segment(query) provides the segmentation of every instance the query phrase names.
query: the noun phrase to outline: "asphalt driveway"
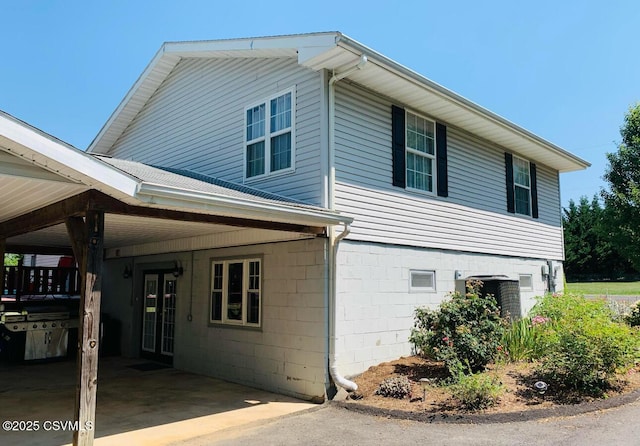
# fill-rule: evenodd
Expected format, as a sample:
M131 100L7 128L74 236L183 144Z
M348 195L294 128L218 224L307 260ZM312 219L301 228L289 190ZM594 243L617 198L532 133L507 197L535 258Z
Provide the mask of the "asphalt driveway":
M548 445L577 446L603 445L612 446L640 446L640 400L620 407L570 417L546 418L533 421L486 424L433 424L388 418L357 413L330 404L258 425L220 431L215 434L173 444L185 446L257 444L264 445L376 445L409 445L413 444L455 446L461 445L488 446Z

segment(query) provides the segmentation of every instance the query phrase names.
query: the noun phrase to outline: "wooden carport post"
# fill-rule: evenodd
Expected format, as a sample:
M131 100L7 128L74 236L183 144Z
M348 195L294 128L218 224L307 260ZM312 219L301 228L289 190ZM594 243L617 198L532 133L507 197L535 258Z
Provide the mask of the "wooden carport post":
M1 297L4 293L4 289L5 271L4 256L6 252L6 239L2 238L0 240L0 295Z
M77 425L73 437L73 446L93 446L95 422L99 340L101 287L103 259L104 233L104 211L88 210L84 220L80 217L66 218L66 226L79 267L81 276L81 290L80 307L81 317L78 338L78 376L76 394L75 419Z

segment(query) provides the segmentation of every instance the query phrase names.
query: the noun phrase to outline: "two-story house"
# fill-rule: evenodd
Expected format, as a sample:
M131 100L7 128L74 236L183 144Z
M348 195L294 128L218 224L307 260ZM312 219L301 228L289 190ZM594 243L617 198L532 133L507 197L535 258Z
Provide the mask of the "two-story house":
M95 171L86 171L85 189L93 189L137 208L135 216L123 211L111 220L112 241L105 246L102 310L120 322L123 355L147 355L171 361L175 367L306 398L324 397L333 382L350 389L349 378L380 362L411 354L408 338L416 306L435 306L469 277L490 276L519 284L519 304L525 313L550 286L561 290L563 251L559 173L588 168L585 161L342 34L331 33L164 44L83 155ZM126 181L134 182L130 190L114 187ZM144 213L141 209L163 209L166 213ZM25 240L16 235L8 244ZM170 212L185 212L185 220Z

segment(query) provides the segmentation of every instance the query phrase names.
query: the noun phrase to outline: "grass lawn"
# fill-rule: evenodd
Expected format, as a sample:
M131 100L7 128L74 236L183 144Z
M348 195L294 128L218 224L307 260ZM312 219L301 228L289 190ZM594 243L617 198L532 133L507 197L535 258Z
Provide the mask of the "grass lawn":
M565 290L567 292L592 295L633 295L640 296L640 282L579 282L575 283L567 283Z

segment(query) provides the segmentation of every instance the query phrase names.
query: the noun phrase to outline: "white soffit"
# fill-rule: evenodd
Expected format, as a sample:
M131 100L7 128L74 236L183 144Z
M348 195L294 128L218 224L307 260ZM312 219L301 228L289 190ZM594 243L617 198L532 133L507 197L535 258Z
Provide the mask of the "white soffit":
M0 110L0 150L6 154L2 157L10 156L18 160L14 163L19 166L29 165L33 167L30 174L35 174L39 169L59 177L61 182L67 182L74 183L85 189L91 188L102 191L117 198L126 198L134 196L138 188L138 181L133 178L85 153L5 113ZM52 178L49 174L48 180Z

